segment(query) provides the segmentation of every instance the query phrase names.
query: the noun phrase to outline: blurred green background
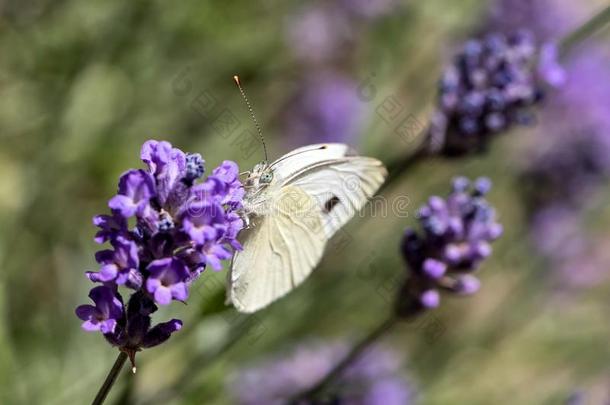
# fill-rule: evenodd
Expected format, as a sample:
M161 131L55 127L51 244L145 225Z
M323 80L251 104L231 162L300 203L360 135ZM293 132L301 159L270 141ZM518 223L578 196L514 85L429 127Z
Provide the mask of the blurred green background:
M118 1L34 0L0 2L0 351L0 404L81 404L90 402L117 354L99 335L82 332L73 308L86 301L89 284L82 272L95 269L92 216L106 210L106 202L115 192L118 176L129 167L139 167L139 148L146 139L166 139L183 150L203 153L208 169L229 158L246 170L262 159L262 149L248 144L237 134L252 125L231 77L238 72L264 129L272 160L298 145L318 140L292 137L287 112L302 80L320 67L295 55L295 41L285 35L306 3L294 1ZM521 152L539 133L530 128L513 131L495 142L486 154L459 160L434 159L418 166L383 193L389 201L408 201L406 215L355 219L345 228L344 240L330 246L322 264L309 280L288 297L250 318L223 306L225 272L206 274L193 289L187 307L176 303L160 311L159 319L182 318L186 326L165 345L138 354L139 371L134 377L125 368L107 403L162 404L231 404L228 378L246 364L311 337L356 339L370 329L388 310L392 281L405 270L397 246L404 227L415 224L414 211L430 194L445 194L453 175L488 175L496 185L490 196L507 230L481 274L484 288L472 299L445 299L443 307L421 322L401 326L383 342L407 354L406 370L423 404L560 404L577 389L586 392L590 404L602 403L610 386L610 309L608 276L585 288L556 288L544 259L531 246L519 175ZM486 0L400 2L389 14L353 26L348 52L332 62L332 70L350 77L359 92L364 84L374 86L374 92L360 98L359 131L347 141L365 154L388 160L416 146L399 136L375 111L390 96L396 96L415 119L424 124L431 111L439 72L454 47L478 31L490 5ZM604 247L610 239L610 192L601 192L592 209L583 215L583 225ZM226 109L240 122L235 133L225 134L215 119ZM582 2L582 7L592 11L603 2Z

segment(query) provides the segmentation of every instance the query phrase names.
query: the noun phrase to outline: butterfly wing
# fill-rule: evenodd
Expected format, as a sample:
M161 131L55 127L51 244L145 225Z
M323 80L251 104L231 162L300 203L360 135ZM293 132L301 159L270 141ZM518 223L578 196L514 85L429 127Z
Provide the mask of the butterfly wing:
M313 199L296 186L282 187L277 207L273 214L257 218L250 228L243 231L243 250L234 255L230 277L230 299L239 311L248 313L257 311L286 294L303 281L321 259L326 241L320 214Z
M272 165L281 185L293 184L299 186L315 199L321 208L324 227L329 238L351 219L355 213L359 211L374 194L383 183L387 175L387 171L381 162L376 159L360 156L347 145L338 143L328 143L310 145L297 149L276 160Z
M388 174L382 163L375 159L357 156L344 144L318 144L300 148L284 156L272 164L276 179L272 188L276 190L271 196L273 209L271 214L253 218L252 228L241 232L240 237L244 250L235 254L231 268L229 297L239 311L253 312L264 307L289 292L306 278L321 259L327 241L374 195Z
M329 239L355 215L373 196L383 183L387 175L387 171L381 162L376 159L358 156L341 159L321 165L310 171L299 175L292 179L290 184L299 187L315 200L320 208L324 230L326 235Z

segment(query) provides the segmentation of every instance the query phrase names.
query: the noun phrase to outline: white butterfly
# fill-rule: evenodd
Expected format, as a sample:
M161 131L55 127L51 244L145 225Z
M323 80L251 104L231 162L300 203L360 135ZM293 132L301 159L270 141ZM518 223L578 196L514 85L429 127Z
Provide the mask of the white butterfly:
M387 172L382 163L374 158L358 156L345 144L316 144L296 149L270 164L265 161L255 166L245 181L244 218L248 226L238 235L244 249L234 255L229 276L228 297L240 312L251 313L263 308L286 294L303 282L321 260L327 242L374 194L384 182Z

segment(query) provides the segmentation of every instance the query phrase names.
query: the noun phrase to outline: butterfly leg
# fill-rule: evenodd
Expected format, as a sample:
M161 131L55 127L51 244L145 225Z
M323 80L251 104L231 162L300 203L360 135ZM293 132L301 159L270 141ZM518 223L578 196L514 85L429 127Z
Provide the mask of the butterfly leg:
M254 226L253 225L252 223L251 223L249 215L244 211L242 210L238 212L238 214L242 220L244 224L244 228L242 229L248 229Z

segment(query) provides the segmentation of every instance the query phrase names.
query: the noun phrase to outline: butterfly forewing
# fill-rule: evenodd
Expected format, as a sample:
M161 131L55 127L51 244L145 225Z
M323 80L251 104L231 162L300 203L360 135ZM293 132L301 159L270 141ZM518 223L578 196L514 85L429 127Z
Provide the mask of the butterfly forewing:
M292 184L301 188L309 195L314 198L321 209L321 213L326 236L329 238L350 220L366 203L374 194L384 181L386 174L385 168L378 160L370 158L359 157L349 157L339 161L321 165L294 180Z

